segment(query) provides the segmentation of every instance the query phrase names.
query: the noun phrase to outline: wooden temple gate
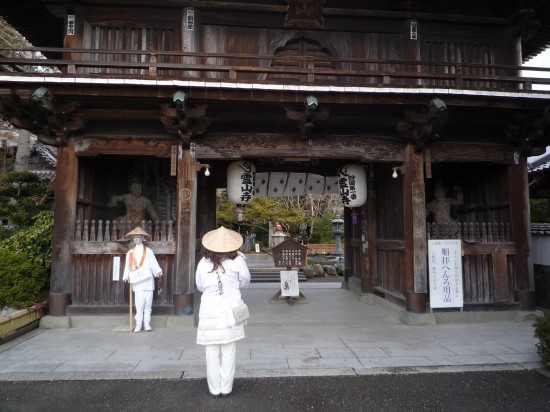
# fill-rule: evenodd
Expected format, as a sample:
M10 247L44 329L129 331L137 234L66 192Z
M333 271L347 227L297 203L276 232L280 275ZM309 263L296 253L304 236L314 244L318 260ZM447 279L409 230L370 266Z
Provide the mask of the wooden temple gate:
M519 9L520 2L505 0L511 14L503 17L480 2L465 16L444 3L434 12L432 3L420 1L416 10L407 2L384 11L306 0L307 13L302 13L297 0L288 0L287 5L266 1L231 6L225 2L165 1L134 4L116 0L104 3L82 1L52 11L63 15L63 41L41 45L47 60L13 54L15 48L3 48L0 112L15 125L35 132L43 142L58 146L54 237L50 302L52 315L118 312L127 304L127 287L112 280L113 257L123 255L127 249L119 219L124 210L109 207L109 196L126 193L132 179L139 179L145 196L154 202L159 221L142 224L153 233L152 247L169 279L161 294L155 296L155 310L182 315L193 313L194 275L202 234L215 227L215 188L224 187L228 162L244 158L257 163L257 171L291 171L333 175L343 164L358 163L367 169L367 204L345 212L346 281L367 293L375 293L405 305L410 312L425 312L428 291L427 238L441 236L441 229L430 224L426 206L432 199L436 181L449 188L459 185L464 192L464 204L454 209L464 247L464 278L466 304L498 307L501 303L530 307L521 294L532 293L526 157L549 144L549 94L532 90L532 83L550 84L550 79L521 77L522 44L533 54L550 41L545 34L532 45L521 34L536 26L536 13L548 12L546 5L531 14ZM200 172L207 164L213 173L208 179ZM22 32L33 24L31 19L19 24ZM20 73L28 66L36 71Z

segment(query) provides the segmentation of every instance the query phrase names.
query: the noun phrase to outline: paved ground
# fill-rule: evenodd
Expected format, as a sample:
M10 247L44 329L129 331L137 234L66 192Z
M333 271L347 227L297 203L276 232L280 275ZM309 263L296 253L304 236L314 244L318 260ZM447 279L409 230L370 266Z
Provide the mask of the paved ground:
M412 372L500 371L504 370L519 371L541 368L535 349L532 321L487 322L480 316L475 323L410 326L401 322L399 312L377 303L361 303L355 293L339 288L337 284L324 283L308 286L302 285L302 291L309 301L291 306L284 303L268 303L277 290L273 285L256 285L242 294L251 311L250 323L246 328L246 339L238 343L237 377L355 376ZM105 379L184 379L205 378L204 348L195 344L195 329L191 319L182 322L166 317L153 317L153 332L136 334L128 332L128 317L114 317L92 318L72 317L73 327L69 329L38 329L0 346L0 380Z
M262 378L240 378L236 380L232 395L225 399L213 399L207 392L205 379L67 381L14 382L0 381L0 410L4 412L16 412L39 411L43 412L130 411L242 411L261 412L282 411L385 411L526 411L541 412L550 410L550 379L532 371L472 372L362 376Z

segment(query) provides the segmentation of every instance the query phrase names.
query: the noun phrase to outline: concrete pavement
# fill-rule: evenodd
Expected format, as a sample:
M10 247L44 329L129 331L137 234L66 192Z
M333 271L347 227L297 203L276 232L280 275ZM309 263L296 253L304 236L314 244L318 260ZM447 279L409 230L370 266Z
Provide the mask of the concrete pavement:
M291 306L285 303L268 303L277 290L278 284L253 284L250 289L243 291L243 298L250 307L251 317L246 330L246 339L238 343L237 377L281 377L359 375L425 372L523 370L543 367L536 352L531 314L477 314L469 317L476 322L416 325L404 324L402 310L372 296L366 298L341 288L340 282L306 283L299 286L309 302ZM153 316L153 331L135 334L128 331L128 316L83 317L74 315L71 319L46 317L39 328L0 346L0 380L104 379L205 378L205 361L204 348L195 344L195 330L192 317L185 318ZM48 329L43 328L69 324L73 327Z

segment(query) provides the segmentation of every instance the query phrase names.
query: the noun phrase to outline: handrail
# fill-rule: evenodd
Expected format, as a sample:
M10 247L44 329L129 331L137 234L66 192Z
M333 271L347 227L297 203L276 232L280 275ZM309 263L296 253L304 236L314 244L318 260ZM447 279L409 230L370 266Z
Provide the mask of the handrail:
M268 79L269 75L284 75L301 76L300 84L332 84L351 86L362 85L392 87L435 87L439 85L463 89L474 88L478 90L515 90L530 91L533 84L550 85L550 69L542 67L435 61L388 60L355 58L340 58L317 56L285 56L215 53L198 53L174 51L47 48L22 47L0 47L0 65L16 68L21 76L21 66L39 68L33 72L24 72L31 77L36 72L47 78L52 75L102 77L110 78L114 76L123 77L129 73L132 77L165 79L169 78L219 81L225 79L236 82L250 82L250 74L257 75L253 82L270 83L292 83L292 79ZM58 53L71 58L46 59L2 56L6 52ZM294 66L269 66L270 62L293 62ZM524 72L541 72L545 77L523 76ZM237 60L250 60L250 65L235 65L230 63ZM132 55L134 61L118 61L113 56L124 58ZM57 68L60 72L45 72L44 67ZM215 73L217 77L205 77L208 72ZM15 73L7 71L2 74L15 75ZM81 54L83 59L74 58ZM100 72L105 69L116 71ZM328 62L334 67L326 67ZM98 57L92 60L89 56Z

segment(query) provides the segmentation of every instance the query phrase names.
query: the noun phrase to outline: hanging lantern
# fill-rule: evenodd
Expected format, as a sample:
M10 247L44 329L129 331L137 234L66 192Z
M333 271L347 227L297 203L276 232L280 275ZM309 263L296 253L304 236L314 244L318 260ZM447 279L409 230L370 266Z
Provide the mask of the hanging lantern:
M227 194L230 202L243 205L251 202L254 194L255 184L255 166L251 162L244 160L236 161L229 164L227 172Z
M344 165L338 172L338 179L339 191L342 203L346 207L352 208L361 206L366 202L367 194L367 186L366 173L364 167L361 165Z

